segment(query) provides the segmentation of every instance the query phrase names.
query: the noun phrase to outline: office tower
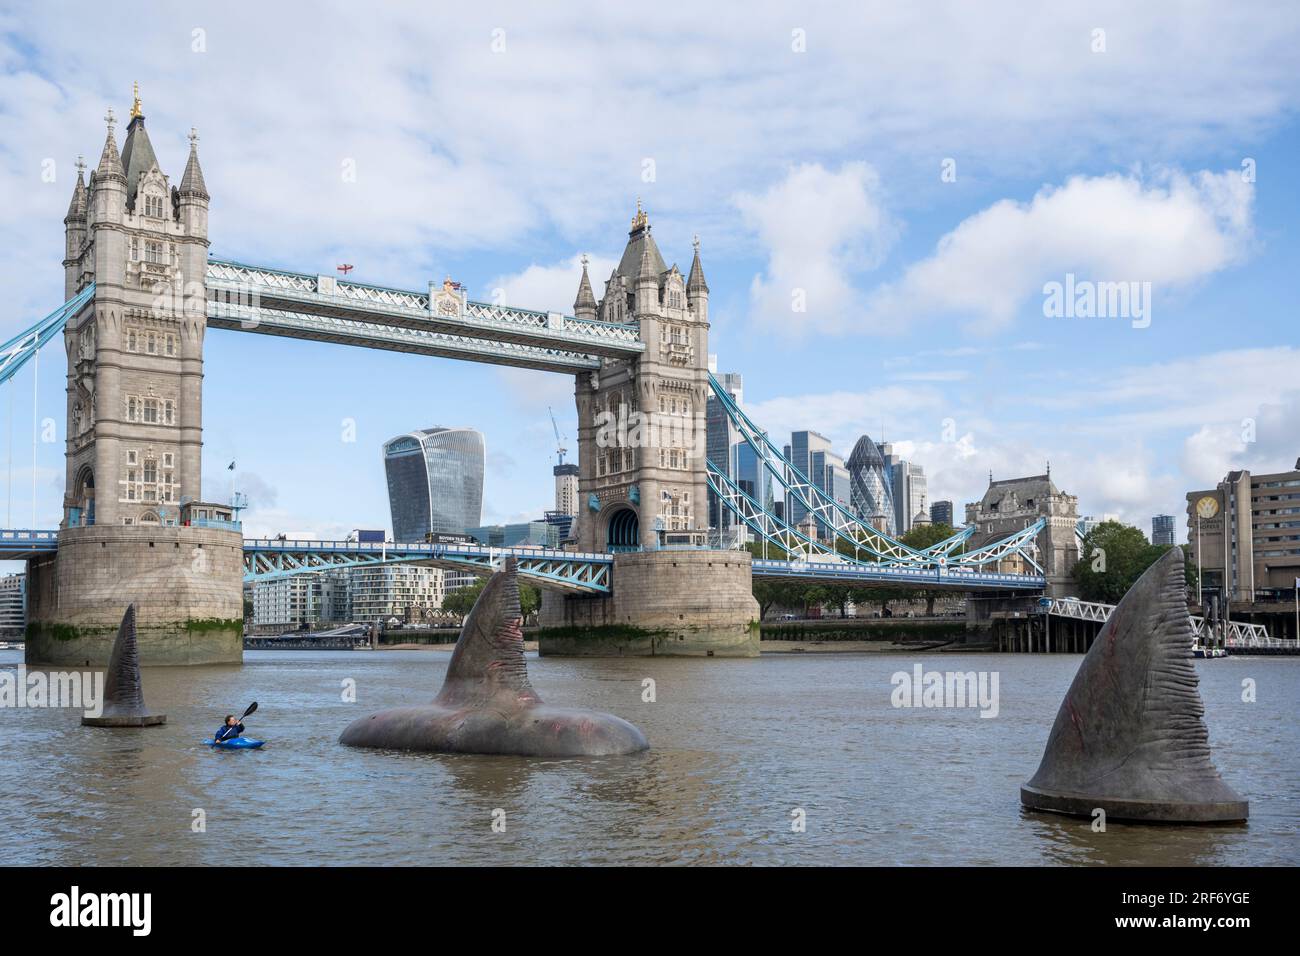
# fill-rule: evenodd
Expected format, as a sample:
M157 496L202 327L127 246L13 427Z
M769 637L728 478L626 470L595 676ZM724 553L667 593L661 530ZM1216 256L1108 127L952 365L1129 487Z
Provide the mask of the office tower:
M922 465L908 462L907 466L908 498L908 506L912 516L908 525L909 529L919 523L929 523L927 482Z
M576 516L578 512L578 487L579 465L571 463L553 465L553 473L555 484L555 500L554 511L559 514Z
M955 528L954 519L954 506L952 500L940 500L932 503L930 507L930 518L932 524L944 524Z
M1191 547L1191 561L1200 568L1202 589L1220 593L1232 602L1256 601L1260 590L1272 592L1293 591L1300 576L1300 460L1292 471L1255 475L1246 470L1231 471L1214 489L1189 492L1186 497L1188 541Z
M773 514L774 502L774 491L773 476L750 444L742 440L732 446L731 462L733 479L739 487L766 511Z
M1171 515L1157 515L1152 517L1152 531L1151 542L1155 545L1168 545L1172 546L1175 542L1175 518Z
M383 453L388 483L394 540L398 543L424 542L428 532L464 534L467 528L481 525L483 484L485 465L485 446L482 434L473 429L435 427L412 432L395 438L385 444Z
M881 442L878 446L887 473L890 477L890 483L893 496L896 534L900 536L912 528L919 513L928 515L926 478L922 466L907 461L894 453L892 444Z
M0 637L20 637L25 633L26 619L26 573L17 573L0 577Z
M706 403L706 456L711 463L735 482L735 477L731 463L731 449L740 437L723 404L710 390ZM742 376L738 373L716 374L716 356L709 356L709 366L725 392L739 406L743 396ZM730 528L736 520L729 509L725 508L711 490L708 496L709 527L721 530Z
M483 435L474 429L434 427L401 435L385 443L383 453L389 491L394 541L398 543L424 542L430 532L464 534L467 528L479 526L482 520L482 499L485 464L485 445ZM467 572L447 572L443 583L447 591L472 584L475 577ZM368 612L383 602L377 598L367 606Z
M858 441L850 455L847 468L850 487L849 509L861 520L870 524L878 530L891 536L895 534L896 522L891 476L888 472L880 447L864 434Z
M817 487L825 487L825 477L826 453L833 454L831 442L824 436L814 431L804 430L792 433L790 445L786 446L785 457L810 481ZM797 500L791 500L788 504L786 520L790 525L798 527L808 515L808 509Z

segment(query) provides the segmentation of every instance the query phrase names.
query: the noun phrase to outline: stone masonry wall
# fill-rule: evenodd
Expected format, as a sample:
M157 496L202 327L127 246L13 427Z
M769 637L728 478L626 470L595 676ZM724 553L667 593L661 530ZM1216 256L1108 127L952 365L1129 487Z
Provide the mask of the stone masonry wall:
M757 656L759 647L758 602L753 598L750 555L738 551L682 551L630 552L614 556L614 595L610 598L588 598L545 592L540 619L539 648L542 655L605 656Z
M238 532L182 527L93 526L60 530L58 558L31 563L26 661L32 664L105 665L126 605L135 602L142 665L240 662L242 658L242 538Z

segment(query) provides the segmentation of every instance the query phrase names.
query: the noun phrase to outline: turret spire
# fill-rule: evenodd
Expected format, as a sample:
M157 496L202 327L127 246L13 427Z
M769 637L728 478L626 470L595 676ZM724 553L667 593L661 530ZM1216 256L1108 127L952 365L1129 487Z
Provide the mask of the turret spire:
M687 282L687 293L708 293L708 288L703 271L700 256L700 242L697 234L693 240L694 256Z
M597 304L590 282L587 268L589 260L585 253L581 256L582 272L578 294L574 304L575 317L587 319L592 319L596 318Z
M653 279L657 283L659 272L651 252L651 248L649 243L645 243L642 248L642 252L639 263L637 278L643 280L648 278Z
M111 106L107 111L104 118L107 126L107 135L100 161L96 171L97 178L112 176L125 180L125 173L118 150L114 133L116 118Z
M87 191L84 176L86 165L83 156L79 156L76 165L78 173L73 194L65 221L76 218L84 219L88 209Z
M197 155L197 143L199 139L196 129L192 128L189 135L190 149L189 157L179 188L181 195L189 195L209 199L204 179Z

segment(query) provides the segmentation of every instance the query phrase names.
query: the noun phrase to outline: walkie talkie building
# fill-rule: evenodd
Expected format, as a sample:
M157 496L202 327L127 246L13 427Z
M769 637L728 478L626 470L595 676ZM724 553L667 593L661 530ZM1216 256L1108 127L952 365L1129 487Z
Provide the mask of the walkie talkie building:
M464 534L466 529L482 525L482 499L485 464L485 445L483 435L474 429L434 427L401 435L385 443L383 455L388 485L394 540L399 543L424 542L429 532Z

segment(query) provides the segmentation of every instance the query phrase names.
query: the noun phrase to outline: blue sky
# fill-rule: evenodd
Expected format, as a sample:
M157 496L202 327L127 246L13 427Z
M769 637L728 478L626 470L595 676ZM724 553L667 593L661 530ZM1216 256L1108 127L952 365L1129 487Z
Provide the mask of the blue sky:
M1086 514L1116 513L1148 531L1152 513L1182 514L1184 492L1213 483L1232 467L1282 471L1300 455L1300 347L1293 293L1300 194L1297 184L1300 12L1288 4L1095 4L1069 11L1032 4L824 4L814 14L782 4L657 4L654 17L597 6L273 5L248 13L130 3L80 14L73 30L60 10L0 8L0 175L0 335L29 325L61 301L63 221L80 153L93 163L102 149L106 106L125 117L136 80L162 170L178 183L193 125L212 201L213 254L323 274L348 261L361 281L417 289L450 273L478 298L570 311L584 251L598 286L621 252L638 195L666 260L685 268L697 233L711 290L711 347L722 369L744 373L746 408L776 436L814 427L846 454L862 432L892 441L928 470L931 499L976 500L994 477L1041 472L1045 462ZM205 351L205 497L227 498L231 479L251 497L248 531L339 535L351 528L390 526L379 445L401 431L437 424L479 427L490 454L484 521L532 518L551 502L551 405L573 443L571 378L212 330ZM1083 280L1151 282L1151 321L1044 317L1042 286L1070 273ZM58 441L37 444L35 523L57 523L63 486L63 355L45 352L35 417L58 419ZM13 389L12 527L32 524L32 371L24 370ZM791 311L792 292L803 289L808 311Z

